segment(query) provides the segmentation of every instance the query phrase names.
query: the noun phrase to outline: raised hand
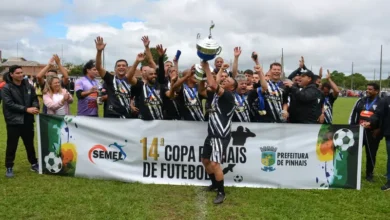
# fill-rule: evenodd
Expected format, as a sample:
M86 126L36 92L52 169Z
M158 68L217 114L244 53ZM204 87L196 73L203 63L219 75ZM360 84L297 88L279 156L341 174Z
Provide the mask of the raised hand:
M53 58L52 56L48 63L48 65L52 65L52 67L55 63L55 59L53 55Z
M209 69L208 70L210 69L209 64L207 61L202 61L201 64L203 70Z
M143 62L145 58L145 54L143 53L139 53L136 58L136 61L139 62Z
M331 74L329 70L327 70L327 74L326 79L330 80L329 79L331 78Z
M242 47L235 47L234 50L234 55L235 57L239 57L240 56L242 51L241 48Z
M304 64L304 58L305 57L301 56L301 60L299 60L299 62L300 64L299 63L300 68L303 68Z
M142 40L144 45L146 48L149 47L150 41L148 37L149 36L144 36L140 39Z
M254 62L257 62L258 60L258 54L255 52L253 52L251 57Z
M56 54L54 54L53 57L54 60L57 65L60 65L61 64L59 56Z
M106 45L103 40L103 38L99 36L99 38L98 36L95 40L96 49L99 51L103 51L104 50Z
M229 64L228 63L224 63L222 66L223 71L224 70L227 70L229 68Z
M254 68L255 72L257 73L261 73L262 71L262 67L260 65L256 65Z
M162 44L158 45L157 44L156 49L160 57L164 56L166 52L167 49L164 49L162 45L160 45Z
M323 73L323 68L321 67L319 71L319 75L320 79L322 79Z

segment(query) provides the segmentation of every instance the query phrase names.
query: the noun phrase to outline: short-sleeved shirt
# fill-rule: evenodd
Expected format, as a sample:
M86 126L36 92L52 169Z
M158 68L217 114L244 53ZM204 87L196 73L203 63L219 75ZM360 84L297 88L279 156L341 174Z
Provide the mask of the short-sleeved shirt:
M130 85L126 77L122 79L110 74L111 73L107 72L103 78L108 99L107 100L105 110L105 117L109 117L113 116L123 118L131 118L131 109L130 104L132 95L137 95L134 90L134 86Z
M98 111L97 98L98 93L97 92L93 93L92 93L85 97L81 99L78 99L78 106L77 115L86 116L94 116L98 115ZM92 80L85 76L78 79L75 84L75 91L87 91L91 89L95 86L99 89L100 85L98 80L94 79Z
M223 94L220 96L213 92L207 92L208 98L211 104L209 111L208 130L208 134L210 137L223 138L227 138L231 136L231 126L232 118L235 112L236 107L235 100L233 93L225 90Z
M153 85L145 84L142 80L138 80L136 85L134 86L133 86L139 95L139 108L140 112L139 117L140 118L144 120L160 120L164 119L163 116L163 101L161 91L162 93L161 85L157 82Z
M205 121L204 115L203 112L202 102L199 96L198 95L198 90L197 86L190 88L188 85L184 84L183 85L178 95L177 99L180 106L180 111L182 116L184 120L191 121Z

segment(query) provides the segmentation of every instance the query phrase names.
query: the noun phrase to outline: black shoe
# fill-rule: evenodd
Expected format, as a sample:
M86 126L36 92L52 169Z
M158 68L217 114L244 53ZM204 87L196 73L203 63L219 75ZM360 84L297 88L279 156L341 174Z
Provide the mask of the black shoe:
M219 204L223 203L226 198L225 194L221 192L218 192L216 197L213 202L215 204Z
M383 186L381 188L382 191L385 191L390 190L390 181L386 181L388 182Z
M38 164L35 164L31 165L31 171L39 173L39 165Z
M212 185L208 185L210 186L204 188L203 190L208 192L212 192L217 190L217 188Z
M367 175L366 178L367 181L370 182L374 182L374 180L373 175Z

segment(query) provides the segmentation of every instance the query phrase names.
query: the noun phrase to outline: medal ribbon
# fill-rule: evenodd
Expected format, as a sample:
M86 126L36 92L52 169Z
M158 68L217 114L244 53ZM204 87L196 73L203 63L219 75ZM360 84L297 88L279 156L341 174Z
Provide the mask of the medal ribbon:
M244 98L237 93L235 93L236 98L239 103L239 105L240 107L244 105L245 99L246 98Z
M371 109L372 105L373 106L377 99L377 96L370 104L368 103L369 99L370 98L367 98L365 107L366 111L370 111L368 110Z
M197 90L197 88L189 88L185 83L184 86L186 90L190 96L192 100L196 98Z
M257 88L258 99L259 105L259 110L265 110L265 105L264 98L261 92L261 87Z

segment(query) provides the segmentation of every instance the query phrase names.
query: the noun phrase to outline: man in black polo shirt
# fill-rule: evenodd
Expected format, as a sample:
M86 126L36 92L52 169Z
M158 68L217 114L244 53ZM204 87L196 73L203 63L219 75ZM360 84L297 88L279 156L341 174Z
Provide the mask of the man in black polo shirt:
M162 90L162 86L166 81L164 68L160 66L163 64L163 58L166 52L167 51L163 49L162 45L158 45L156 48L159 55L159 68L158 75L154 68L149 68L144 82L136 79L134 75L137 67L145 58L145 55L142 53L138 54L134 63L129 69L129 72L127 76L129 82L136 90L139 96L139 102L140 118L144 120L163 120L163 109Z
M173 87L174 90L179 89L177 100L182 118L187 121L203 121L205 120L202 108L202 103L200 98L198 94L198 88L197 81L194 75L195 71L194 66L190 69L188 69L183 72L183 77L176 82Z
M105 87L107 95L105 114L104 117L111 118L131 118L131 109L130 105L133 89L128 82L126 77L127 73L128 65L127 61L122 59L117 61L115 65L115 75L112 75L103 68L102 61L102 52L106 45L101 37L97 37L95 41L97 51L96 60L96 67L100 75L105 83Z
M219 86L218 82L220 78L220 74L217 75L216 80L210 70L208 62L202 62L202 67L205 71L207 76L207 83L211 91L207 92L207 90L203 88L199 93L209 99L211 104L209 111L208 130L208 135L205 141L202 156L202 162L211 179L212 185L206 189L210 191L217 189L217 195L214 201L214 204L220 204L225 200L224 181L224 175L220 164L224 163L226 150L231 138L231 124L236 106L233 94L237 87L237 82L232 78L225 79Z

